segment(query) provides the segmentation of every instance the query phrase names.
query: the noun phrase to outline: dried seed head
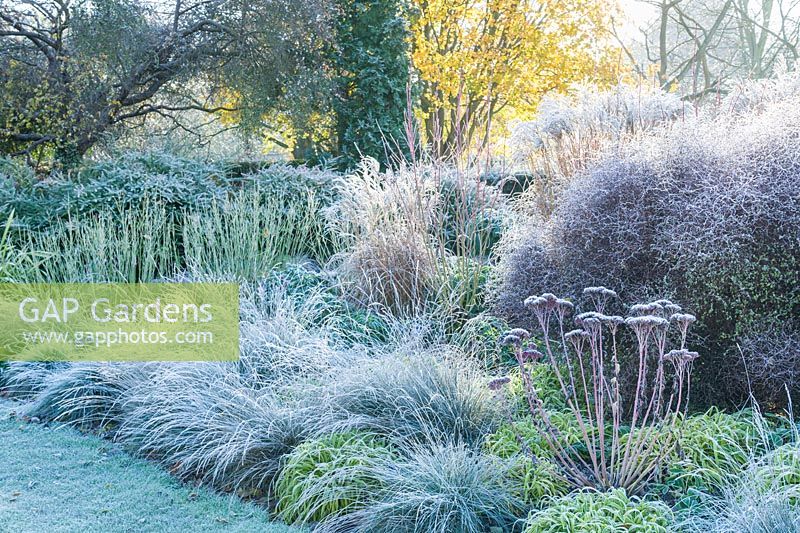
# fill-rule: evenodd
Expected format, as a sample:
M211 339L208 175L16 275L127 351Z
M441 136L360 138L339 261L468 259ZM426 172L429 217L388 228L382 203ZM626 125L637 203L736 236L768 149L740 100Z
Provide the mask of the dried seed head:
M686 349L680 349L678 350L672 350L664 355L664 360L672 362L676 364L682 364L691 362L695 360L699 356L698 352L690 351Z
M530 333L526 330L522 328L513 328L505 333L505 335L510 335L518 337L523 340L530 338Z
M588 332L582 329L576 329L572 330L565 334L565 338L573 347L577 353L582 352L586 342L590 335Z
M645 304L636 304L630 307L630 313L638 316L651 315L654 313L660 312L664 310L663 306L656 302L652 302Z
M565 336L566 339L571 341L574 339L585 339L589 337L589 334L585 330L579 329L575 329L566 333Z
M696 322L696 316L686 313L676 313L670 316L670 321L673 321L683 326L687 326L695 322Z
M497 391L501 389L505 386L510 382L510 377L502 377L496 378L491 380L488 384L488 388L493 391Z
M653 315L645 315L643 316L629 317L624 322L638 335L646 334L650 333L654 328L667 327L669 323L666 319Z
M525 348L521 353L521 357L523 362L538 362L544 357L543 353L533 348Z
M547 305L547 300L539 296L531 296L525 299L524 304L530 310L534 311L545 308Z
M606 316L604 314L593 311L589 311L587 312L581 313L575 317L576 324L581 325L587 320L593 319L598 320L603 319L601 318Z
M598 286L596 287L587 287L583 289L583 294L590 296L598 296L608 298L614 297L615 298L617 297L617 293L614 291L603 286Z
M521 345L522 339L516 335L505 334L500 336L499 344L502 346L517 346Z
M569 301L565 299L560 299L560 298L556 300L556 305L560 308L565 311L574 309L574 305Z

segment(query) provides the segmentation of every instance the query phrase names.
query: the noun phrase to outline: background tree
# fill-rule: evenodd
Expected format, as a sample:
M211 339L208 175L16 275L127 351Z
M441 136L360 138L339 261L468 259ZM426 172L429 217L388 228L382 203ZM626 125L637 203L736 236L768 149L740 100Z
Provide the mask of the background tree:
M655 67L659 84L666 89L679 90L690 98L699 98L709 93L726 92L733 80L747 78L765 78L784 68L794 68L800 53L800 3L796 0L649 0L642 3L652 6L654 15L640 30L642 35L640 46L632 46L618 36L628 56L642 74L646 75L650 65Z
M484 146L488 140L493 118L510 105L534 110L543 94L552 90L564 90L573 83L593 75L601 80L605 77L603 61L609 51L605 38L611 14L607 2L596 0L539 1L519 0L416 0L413 22L413 63L419 74L421 85L421 110L426 139L438 156L450 157L476 142Z
M393 155L403 155L405 142L404 119L407 106L406 90L409 79L409 60L408 31L403 0L338 0L337 44L332 51L332 62L335 66L337 93L334 103L338 154L345 166L351 166L363 155L373 157L384 163L389 163Z
M288 80L314 61L308 57L320 48L308 42L324 38L327 20L318 3L287 0L176 0L172 2L147 3L130 0L27 0L0 0L0 148L3 152L40 158L51 156L64 166L74 165L96 142L123 126L130 126L152 115L170 118L180 128L191 129L194 125L181 122L181 113L194 110L210 113L235 109L221 98L223 88L244 96L233 101L244 120L251 124L280 97Z

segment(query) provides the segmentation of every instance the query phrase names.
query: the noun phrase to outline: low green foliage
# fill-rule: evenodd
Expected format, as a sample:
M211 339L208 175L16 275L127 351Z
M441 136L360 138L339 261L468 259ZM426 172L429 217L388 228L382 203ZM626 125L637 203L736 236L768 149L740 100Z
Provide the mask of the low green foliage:
M372 470L376 462L390 457L391 453L385 442L372 435L352 432L332 435L302 443L286 457L284 466L275 484L275 492L278 499L277 510L280 517L288 523L308 523L351 512L363 506L378 488L379 483Z
M671 520L671 513L663 503L646 501L635 497L629 497L623 489L616 489L605 493L595 492L583 492L567 496L554 501L549 507L533 514L528 521L525 533L607 533L611 531L627 531L633 533L667 533Z
M516 495L527 504L538 505L547 498L564 495L568 492L569 486L565 479L558 473L556 465L551 461L553 453L545 440L534 426L530 418L501 426L496 432L487 436L484 446L486 452L511 461L512 466L507 473ZM560 429L564 445L575 445L581 441L579 429L567 413L555 412L550 415L552 423Z
M763 457L754 468L754 475L758 485L766 488L775 487L795 487L800 497L800 443L795 442L782 445ZM800 504L800 498L795 502Z
M501 318L485 313L481 313L465 322L451 337L451 342L457 345L467 353L483 363L486 368L497 368L515 364L513 352L509 346L501 346L498 342L501 333L509 329L508 323Z
M760 438L757 428L753 422L753 412L746 410L730 414L712 408L705 413L689 417L677 426L679 435L675 452L666 462L666 472L661 484L656 485L655 490L677 500L676 507L690 506L695 503L699 492L713 491L724 484L743 469L760 443Z
M553 451L537 429L531 419L527 418L503 425L494 433L487 436L486 445L489 452L502 457L510 457L524 451L520 443L520 438L532 454L537 457L549 458L553 456ZM561 412L550 412L548 415L552 424L559 434L559 441L566 447L578 445L582 439L580 429L571 413Z
M552 411L560 411L568 408L556 371L549 363L530 363L526 365L538 397L544 404L545 408ZM515 414L519 416L526 416L530 414L530 410L522 377L519 368L515 368L510 371L511 380L507 390ZM568 375L565 369L560 369L562 379L567 380Z

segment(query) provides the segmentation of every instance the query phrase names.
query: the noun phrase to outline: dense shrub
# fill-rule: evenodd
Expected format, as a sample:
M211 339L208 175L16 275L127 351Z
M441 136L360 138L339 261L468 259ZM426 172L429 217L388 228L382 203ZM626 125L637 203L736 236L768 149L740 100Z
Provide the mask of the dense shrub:
M122 208L139 206L144 203L154 201L162 204L170 211L206 204L225 195L224 170L221 166L172 156L164 153L140 153L132 152L104 162L91 164L70 175L55 173L29 187L19 187L13 198L4 198L0 204L16 209L22 223L34 228L48 225L57 219L70 215L78 217L114 206Z
M370 434L346 433L331 435L302 443L284 458L284 463L275 485L278 515L288 523L306 523L320 521L330 517L353 512L374 497L374 493L379 487L379 482L375 477L375 464L390 457L391 453L384 442Z
M752 390L755 397L759 398L765 407L785 406L789 397L796 406L800 400L798 393L800 389L800 325L787 321L780 323L768 323L754 327L752 331L743 335L738 344L739 351L730 350L734 362L726 370L731 386L739 390Z
M374 502L349 516L350 520L326 524L321 531L341 531L366 533L378 531L398 533L424 532L437 533L479 533L498 528L505 531L514 520L514 511L519 508L519 503L509 490L506 475L507 464L495 457L483 455L459 445L438 446L411 449L406 457L385 463L375 471L381 488L376 492Z
M725 376L739 339L759 329L762 321L796 323L800 310L800 245L796 229L800 223L800 137L796 134L800 115L797 91L793 96L736 112L714 108L623 146L592 165L568 190L548 226L533 222L520 225L504 243L500 272L501 281L494 297L496 312L518 324L527 323L522 302L527 295L562 287L575 296L582 285L612 284L626 300L660 297L675 298L698 316L697 337L704 340L704 357L697 363L695 397L706 404L716 400L738 403L746 399L749 390L725 386Z
M671 522L671 511L662 503L642 500L629 496L621 488L607 492L583 492L566 496L552 502L550 506L540 511L534 512L528 521L525 533L605 533L611 531L627 531L645 533L667 532Z

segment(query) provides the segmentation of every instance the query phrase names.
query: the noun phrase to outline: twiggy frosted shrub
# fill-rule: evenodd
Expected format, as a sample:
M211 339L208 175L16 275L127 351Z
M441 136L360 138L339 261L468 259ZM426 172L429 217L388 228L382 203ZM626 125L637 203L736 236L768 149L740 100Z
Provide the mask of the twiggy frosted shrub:
M672 520L672 515L668 507L660 502L642 500L635 497L628 496L623 489L617 489L607 492L582 492L566 496L552 502L550 506L540 511L534 512L528 520L525 533L604 533L612 531L628 531L662 533L668 533Z
M610 152L591 165L566 192L550 223L528 221L517 227L505 241L499 270L502 281L494 295L495 311L513 321L523 317L520 302L527 296L556 288L563 294L577 295L581 287L597 283L612 284L629 300L666 296L681 302L702 318L695 329L708 355L697 364L695 399L705 404L725 401L740 404L749 396L748 388L732 387L724 371L739 354L734 345L742 338L763 328L762 322L791 323L796 330L800 296L800 248L796 229L800 223L800 138L796 133L800 118L800 94L796 90L788 96L738 111L717 106L653 132Z
M375 476L380 482L380 488L375 492L373 501L366 507L338 520L323 524L320 530L324 532L334 531L366 533L378 531L389 533L429 532L434 533L480 533L497 528L504 531L514 522L514 511L519 509L520 503L510 491L506 475L507 463L495 457L478 453L462 445L437 445L432 447L413 448L406 451L406 456L383 462L375 469Z
M455 354L424 353L410 356L400 352L356 364L352 367L341 371L323 394L326 411L320 423L331 430L360 429L384 435L400 441L427 442L457 442L476 443L495 428L501 416L498 407L485 385L486 379L483 374Z
M800 399L800 325L785 320L775 324L766 323L761 327L756 326L752 331L743 335L738 345L739 351L731 350L731 356L735 361L726 371L730 384L738 390L752 390L753 395L761 400L765 407L784 405L789 397L796 405Z
M374 474L377 462L391 458L391 452L385 443L374 435L355 433L334 434L302 443L283 459L284 463L274 489L277 500L277 510L279 517L288 523L302 524L321 521L330 517L350 513L362 507L374 497L374 492L379 489L379 481Z
M687 408L692 364L698 354L685 349L688 326L696 320L694 316L681 313L680 307L666 300L632 306L629 318L605 314L609 301L618 295L604 287L589 287L583 291L592 301L595 310L578 314L574 319L579 328L567 331L567 317L574 309L574 305L549 293L527 298L526 304L538 322L545 353L527 345L531 335L520 327L505 333L502 342L514 347L529 409L536 428L549 447L565 478L573 485L602 488L619 487L634 491L651 480L676 443L675 428ZM539 391L544 389L533 380L527 362L550 365L556 375L563 398L581 433L581 447L586 450L589 459L584 459L571 444L563 442ZM636 336L636 356L624 362L619 351L618 335L623 325ZM622 364L635 365L635 391L631 399L623 395L620 384ZM671 325L677 330L679 349L669 350ZM554 349L555 341L560 347L558 358Z

